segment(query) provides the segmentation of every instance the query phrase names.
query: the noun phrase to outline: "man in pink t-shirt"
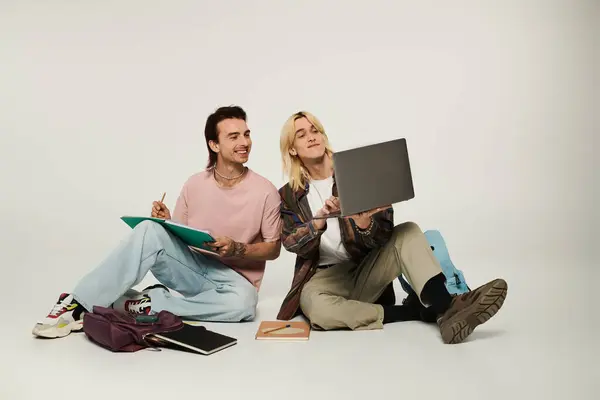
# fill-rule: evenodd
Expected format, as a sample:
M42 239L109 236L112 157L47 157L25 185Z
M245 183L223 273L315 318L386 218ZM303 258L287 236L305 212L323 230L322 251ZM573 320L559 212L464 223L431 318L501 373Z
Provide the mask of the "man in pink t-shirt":
M184 185L177 200L173 215L163 202L154 202L151 216L167 219L196 228L209 231L216 240L210 245L219 256L209 255L190 248L179 239L168 232L159 224L149 221L142 222L134 228L131 234L98 266L82 279L71 293L63 293L48 315L34 326L33 335L51 338L62 337L83 328L83 315L95 306L112 307L134 314L150 314L165 310L185 318L206 321L236 322L252 320L255 316L259 290L267 261L276 259L280 252L281 219L279 194L273 183L243 165L248 161L252 144L244 110L238 106L218 108L206 121L205 134L209 157L207 169L190 177ZM138 292L131 288L141 282L148 272L152 272L161 285L155 285ZM177 292L182 296L174 296L169 289Z

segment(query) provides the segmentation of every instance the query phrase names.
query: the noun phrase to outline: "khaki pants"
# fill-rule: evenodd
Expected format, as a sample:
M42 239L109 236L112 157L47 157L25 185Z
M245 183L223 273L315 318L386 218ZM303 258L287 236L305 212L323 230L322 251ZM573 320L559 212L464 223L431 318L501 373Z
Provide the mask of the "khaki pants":
M381 305L373 304L383 292L387 285L400 275L404 275L419 297L424 285L432 277L442 272L439 262L434 256L429 244L421 229L414 223L408 222L396 226L390 240L381 248L370 253L360 265L347 262L320 270L305 284L300 297L300 305L303 312L308 318L314 328L323 330L342 329L362 330L383 328L383 309Z

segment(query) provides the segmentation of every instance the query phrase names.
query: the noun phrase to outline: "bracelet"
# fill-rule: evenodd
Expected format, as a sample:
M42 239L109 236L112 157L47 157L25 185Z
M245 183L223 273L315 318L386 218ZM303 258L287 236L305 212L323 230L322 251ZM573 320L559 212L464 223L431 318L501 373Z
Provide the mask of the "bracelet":
M371 220L369 226L365 229L364 230L357 226L357 229L358 233L364 236L367 236L371 234L371 231L374 225L374 220L371 216Z

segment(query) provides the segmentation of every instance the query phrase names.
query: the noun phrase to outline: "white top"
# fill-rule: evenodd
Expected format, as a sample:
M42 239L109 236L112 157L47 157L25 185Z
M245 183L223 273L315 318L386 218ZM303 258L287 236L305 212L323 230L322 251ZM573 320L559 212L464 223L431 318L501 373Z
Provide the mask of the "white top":
M331 218L327 220L327 227L320 240L320 256L319 265L337 264L351 258L342 243L341 234L339 222L337 218ZM333 182L333 177L322 180L315 180L311 181L308 192L307 197L313 216L324 206L326 200L332 196Z

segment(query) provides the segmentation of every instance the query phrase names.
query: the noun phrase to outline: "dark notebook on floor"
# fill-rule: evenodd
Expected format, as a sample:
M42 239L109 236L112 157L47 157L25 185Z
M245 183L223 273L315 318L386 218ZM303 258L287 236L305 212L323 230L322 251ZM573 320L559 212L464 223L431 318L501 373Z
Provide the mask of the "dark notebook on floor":
M184 323L184 327L176 331L150 335L155 339L159 339L161 342L160 346L179 350L183 350L200 353L205 355L209 355L234 345L237 343L237 339L208 330L202 326L195 326Z

